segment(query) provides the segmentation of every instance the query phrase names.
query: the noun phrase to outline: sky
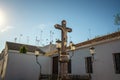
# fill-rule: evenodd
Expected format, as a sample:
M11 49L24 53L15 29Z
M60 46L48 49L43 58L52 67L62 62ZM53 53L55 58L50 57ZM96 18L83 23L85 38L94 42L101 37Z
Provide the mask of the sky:
M48 45L51 40L54 44L56 40L57 39L61 39L61 31L57 29L54 28L54 25L57 24L61 24L62 19L67 21L67 27L72 28L72 32L70 33L68 33L68 43L71 41L76 44L96 37L99 36L105 35L116 31L119 26L115 25L114 24L114 15L118 13L120 13L120 0L0 0L0 52L5 46L5 42L7 41L20 43L34 45L39 46L43 46Z

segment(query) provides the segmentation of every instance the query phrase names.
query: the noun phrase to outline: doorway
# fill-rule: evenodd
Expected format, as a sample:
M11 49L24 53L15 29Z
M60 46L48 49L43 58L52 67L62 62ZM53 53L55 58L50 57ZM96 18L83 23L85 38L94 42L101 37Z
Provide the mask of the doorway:
M58 56L54 56L56 57L53 57L53 66L52 73L54 74L58 74Z

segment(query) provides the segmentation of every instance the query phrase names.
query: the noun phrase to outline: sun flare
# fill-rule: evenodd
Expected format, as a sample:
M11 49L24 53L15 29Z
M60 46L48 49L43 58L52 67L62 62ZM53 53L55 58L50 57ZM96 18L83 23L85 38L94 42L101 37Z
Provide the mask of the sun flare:
M0 12L0 25L3 25L5 22L5 16L1 10Z

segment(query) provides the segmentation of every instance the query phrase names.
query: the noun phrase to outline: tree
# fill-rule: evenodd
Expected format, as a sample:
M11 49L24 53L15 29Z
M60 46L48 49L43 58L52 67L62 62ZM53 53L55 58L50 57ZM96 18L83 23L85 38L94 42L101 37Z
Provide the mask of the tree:
M115 25L120 25L120 13L119 13L114 16L115 18L114 23L115 21Z
M20 49L20 53L22 53L26 54L27 52L27 50L25 46L22 46Z
M114 24L118 26L118 31L119 31L120 19L120 13L118 13L113 17L115 17L114 22Z

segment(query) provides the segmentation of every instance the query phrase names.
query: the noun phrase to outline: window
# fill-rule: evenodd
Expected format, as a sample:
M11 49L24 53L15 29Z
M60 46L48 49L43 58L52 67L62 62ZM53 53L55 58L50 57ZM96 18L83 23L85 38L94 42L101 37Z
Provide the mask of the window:
M68 63L68 73L71 73L71 58Z
M92 64L92 57L87 57L85 58L86 68L86 72L89 73L93 73Z
M114 53L113 55L114 59L115 71L117 74L120 74L120 53Z

